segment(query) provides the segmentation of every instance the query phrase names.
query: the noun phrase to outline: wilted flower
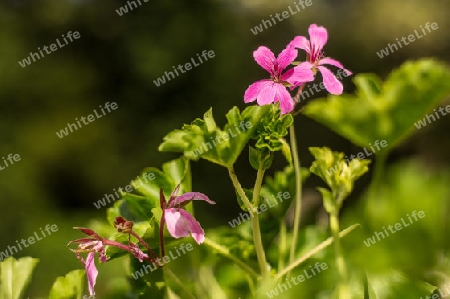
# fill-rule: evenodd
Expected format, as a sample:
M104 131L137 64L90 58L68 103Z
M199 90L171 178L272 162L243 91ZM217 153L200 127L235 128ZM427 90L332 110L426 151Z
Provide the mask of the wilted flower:
M88 285L90 296L95 295L94 287L97 279L98 271L95 265L95 252L99 253L99 258L101 262L106 262L107 258L105 252L105 248L103 242L104 238L101 237L92 230L87 228L75 227L75 229L79 229L90 237L73 240L67 244L78 243L77 249L70 249L76 253L77 258L81 261L85 268L86 273L88 281ZM88 252L87 256L86 261L81 257L80 253L85 253Z
M89 292L91 296L95 295L94 287L95 287L98 271L95 265L95 253L99 253L99 260L103 263L107 261L105 246L113 246L129 252L141 262L145 260L152 262L155 261L150 258L140 249L138 245L129 241L128 246L118 242L104 238L100 236L92 230L88 228L78 227L74 227L74 229L79 229L89 237L74 240L69 242L68 245L75 243L79 244L77 248L71 250L76 253L77 258L81 261L85 269L88 281ZM117 228L118 226L122 229L126 229L128 233L135 234L131 229L133 222L127 221L122 217L117 217L115 222ZM86 261L81 257L80 253L88 253ZM154 254L146 244L144 245ZM142 240L138 235L140 241Z

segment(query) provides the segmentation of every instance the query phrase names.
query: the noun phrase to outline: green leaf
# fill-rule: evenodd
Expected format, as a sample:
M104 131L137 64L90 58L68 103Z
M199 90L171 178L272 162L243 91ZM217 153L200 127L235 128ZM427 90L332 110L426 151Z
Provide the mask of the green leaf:
M377 141L386 140L388 146L384 149L381 145L376 151L385 151L390 150L399 142L415 131L414 123L422 119L424 115L450 94L450 70L440 63L430 59L422 59L422 60L406 62L399 68L391 72L384 83L375 74L357 74L353 80L357 88L356 95L345 95L339 96L331 95L326 98L313 101L308 104L304 112L306 115L327 126L334 131L360 146L365 147Z
M284 139L281 139L282 145L281 151L283 155L286 159L290 165L293 165L293 160L290 146L289 145Z
M324 204L326 209L340 209L342 202L352 191L354 186L354 182L361 176L368 171L368 165L371 160L366 160L352 159L349 163L343 159L344 154L339 152L334 152L326 147L319 148L315 147L308 148L315 158L315 160L310 167L310 171L318 176L329 186L332 191L330 194L326 192L321 187L319 190L324 196ZM335 199L335 205L331 205L330 196Z
M24 257L17 260L12 257L9 257L0 263L0 298L17 299L21 298L23 296L25 289L28 285L31 279L32 273L39 260L29 257Z
M51 290L50 289L49 299L82 299L85 275L85 270L75 270L70 272L63 277L58 277L54 283Z
M264 115L260 122L258 124L251 138L257 140L256 147L260 149L267 149L273 152L276 151L282 150L283 146L283 137L287 135L289 127L293 124L293 118L292 114L288 114L282 115L279 106L279 102L275 105L269 105L270 109Z
M175 130L166 135L163 142L159 147L159 151L170 151L183 153L185 157L194 160L202 158L218 164L228 168L233 165L242 151L261 119L270 108L268 104L265 106L250 106L245 109L241 113L237 107L233 107L226 115L228 121L223 130L217 127L212 114L212 108L205 113L203 119L196 119L189 125L184 125L181 130Z
M255 170L266 169L270 168L271 165L274 157L273 152L271 152L267 149L264 149L254 148L250 146L249 149L249 161L251 165Z
M243 188L245 194L249 200L252 205L254 206L254 203L252 202L253 194L253 189L249 189ZM242 199L236 191L237 200L239 205L243 211L248 212L248 210L244 203ZM264 199L260 194L259 201L260 202L262 202L263 199L264 201ZM256 214L256 211L252 211L255 212Z
M367 273L369 297L371 299L386 299L409 298L424 298L431 295L437 287L423 281L413 280L403 273L397 270L391 270L384 273L376 273L378 274Z
M340 208L336 206L336 203L332 194L329 190L324 188L318 187L317 189L321 194L323 199L324 207L327 212L327 213L331 214L335 212L337 211L335 210Z
M151 219L153 215L151 211L153 208L157 207L157 202L149 200L145 197L136 195L129 193L123 193L122 198L126 203L128 207L130 212L135 216L132 221L147 221ZM132 219L127 219L130 220Z
M172 178L172 181L180 183L180 193L188 192L192 190L192 181L190 169L190 164L189 159L183 157L178 159L177 159L164 163L162 168L164 173L168 176Z
M151 205L159 205L160 199L160 189L163 188L165 195L171 196L170 195L176 186L176 184L172 178L168 176L163 172L156 168L152 167L144 170L139 178L150 177L154 179L150 180L137 179L132 182L133 187L135 188L137 192L143 195L152 202Z
M261 195L265 200L260 202L265 203L270 207L268 210L270 215L274 215L279 219L284 217L295 196L295 174L292 166L287 166L281 171L276 171L273 177L267 175L261 190ZM309 176L309 171L305 168L301 168L302 184Z
M166 201L179 183L180 187L178 195L191 191L191 176L189 159L183 157L163 164L162 171L156 168L147 168L142 172L140 176L131 183L134 188L139 195L123 192L121 192L122 198L114 203L113 207L107 209L107 218L110 225L114 226L114 219L119 216L134 222L133 230L141 236L153 249L158 247L159 241L158 228L157 224L160 220L162 215L162 211L160 207L160 188L163 188L166 199ZM106 252L109 257L112 259L125 255L123 251L114 247L108 246ZM113 239L121 243L126 244L128 239L127 235L116 235L116 231L113 236ZM185 209L192 213L192 204L187 204Z
M152 210L160 206L160 189L162 187L167 200L177 185L180 184L179 194L191 191L191 181L190 164L187 158L182 157L163 164L162 171L156 168L151 167L144 170L139 177L133 180L131 184L140 195L130 194L132 193L121 192L122 199L116 202L113 207L108 209L107 216L109 223L113 225L115 217L122 216L128 220L136 222L143 221L148 221L154 216Z
M132 287L133 292L139 296L134 298L166 298L165 294L167 293L167 285L164 279L163 273L163 269L159 268L155 269L155 265L147 262L140 262L136 259L132 258L130 261L130 268L132 276L130 277L129 281Z

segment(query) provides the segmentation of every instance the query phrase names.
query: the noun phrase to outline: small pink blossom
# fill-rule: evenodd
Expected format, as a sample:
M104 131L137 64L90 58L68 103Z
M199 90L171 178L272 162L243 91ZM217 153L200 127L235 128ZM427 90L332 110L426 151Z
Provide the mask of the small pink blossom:
M259 106L280 102L280 108L283 114L291 112L294 108L294 102L290 94L285 87L291 87L296 85L300 82L308 82L314 80L314 73L311 71L310 64L305 62L295 67L290 69L283 73L284 70L294 61L297 56L298 52L293 46L288 45L276 58L271 50L261 45L253 54L255 61L270 74L271 78L260 80L250 85L245 92L244 97L244 102L248 103L256 100Z
M318 69L322 75L324 85L328 92L337 95L342 94L343 90L343 85L333 74L329 69L322 65L332 65L344 70L349 75L353 74L348 70L346 70L340 62L331 58L325 57L322 50L324 46L327 42L328 36L327 30L323 27L315 24L311 24L308 30L310 38L310 40L303 36L296 36L290 44L291 45L306 51L308 55L309 64L312 69Z
M167 224L167 228L171 236L175 238L188 237L190 234L199 245L204 242L204 231L199 223L192 215L182 208L193 200L202 200L207 202L210 204L215 204L215 202L210 200L206 195L198 192L190 192L177 196L180 186L179 184L173 192L168 202L166 202L162 189L160 193L160 202L163 213L160 226L162 228L165 222Z
M96 282L98 271L95 265L94 256L95 254L96 253L92 252L88 254L85 265L85 269L88 279L88 286L90 295L93 296L95 295L95 291L94 289Z
M130 254L131 252L134 256L136 258L141 262L143 262L144 259L149 259L149 256L142 251L139 247L139 245L131 242L130 241L128 247L129 245Z
M114 246L130 253L141 262L145 260L149 262L154 262L154 259L151 258L140 249L138 244L129 241L127 246L116 241L107 239L100 236L91 229L82 227L74 227L74 229L78 229L88 236L88 237L78 239L69 242L68 245L75 243L79 246L75 249L70 249L74 252L85 268L88 281L89 292L91 296L95 295L94 287L95 287L98 271L95 265L95 253L98 253L100 262L105 263L107 259L105 246ZM142 242L144 241L132 230L133 222L127 220L122 217L116 217L115 222L116 228L120 231L125 231L137 237ZM149 248L147 244L143 244L155 258L156 256L153 251ZM81 253L88 253L86 261L81 257Z
M90 237L73 240L67 244L78 243L77 249L73 250L76 254L77 257L81 262L84 265L88 281L89 292L91 296L95 295L95 291L94 289L96 282L98 271L95 265L95 252L99 253L99 258L102 263L106 262L107 260L105 251L105 247L103 243L104 238L101 237L93 231L91 229L79 227L74 228L79 229ZM85 253L88 252L87 256L86 261L81 257L80 253Z

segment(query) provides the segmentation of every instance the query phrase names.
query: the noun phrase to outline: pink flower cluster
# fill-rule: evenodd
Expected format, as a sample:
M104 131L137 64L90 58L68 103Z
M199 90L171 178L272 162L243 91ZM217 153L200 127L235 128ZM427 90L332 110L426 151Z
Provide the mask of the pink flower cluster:
M295 104L290 94L286 88L294 89L314 80L314 76L317 70L321 73L324 85L328 92L338 95L342 93L343 89L342 84L325 65L331 65L343 69L349 76L351 72L345 69L339 61L324 56L322 50L328 39L328 35L327 31L324 27L311 24L309 30L310 40L303 36L298 36L294 38L280 54L276 58L272 51L266 47L260 46L253 54L255 61L270 74L270 79L266 79L260 80L250 85L245 92L244 97L244 102L247 103L257 101L258 106L280 102L280 108L283 114L290 113L294 108ZM307 52L307 60L283 72L296 58L298 54L296 47Z
M120 233L124 233L129 235L128 241L127 245L100 236L89 228L73 227L82 231L87 237L71 241L68 245L77 243L78 247L72 250L85 267L90 295L95 295L94 287L96 283L98 272L94 262L95 253L99 253L99 260L103 263L107 261L106 250L105 246L114 246L130 253L141 262L144 260L153 263L158 259L157 255L137 233L133 229L134 223L121 217L116 217L114 223L116 230ZM180 186L178 185L172 193L167 203L162 189L160 191L160 205L163 212L160 222L160 235L161 257L164 258L164 241L163 237L164 229L166 223L168 231L172 237L177 238L186 237L191 235L198 244L204 243L204 231L201 226L190 213L181 208L194 200L200 200L208 202L210 204L215 204L215 202L210 200L206 195L198 192L190 192L177 196ZM135 243L131 242L131 236L134 236L140 243ZM86 261L81 257L80 253L88 253ZM141 244L152 257L142 251L139 244ZM162 267L164 264L155 263Z

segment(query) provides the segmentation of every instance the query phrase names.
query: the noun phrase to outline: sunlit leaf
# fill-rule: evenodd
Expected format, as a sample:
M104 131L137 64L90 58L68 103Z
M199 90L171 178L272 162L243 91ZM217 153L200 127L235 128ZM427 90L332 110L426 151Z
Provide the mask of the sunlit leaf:
M17 260L12 257L8 257L0 263L0 298L17 299L21 298L24 293L26 288L31 281L32 273L39 260L29 257L24 257Z
M390 270L383 273L375 274L371 273L367 273L369 299L386 299L409 298L431 298L429 297L437 287L422 281L413 280L403 273L396 270Z
M58 277L54 283L51 290L49 295L49 299L83 299L83 289L85 281L85 270L75 270L70 272L63 277Z
M334 210L335 208L340 209L342 202L352 191L356 180L361 176L368 171L368 165L371 160L361 159L353 159L349 162L344 159L344 154L339 152L335 152L326 147L320 148L316 147L309 148L315 159L310 168L310 171L320 177L330 188L332 192L328 192L322 188L318 188L324 197L324 205L327 211ZM334 208L332 204L333 198L335 202Z

